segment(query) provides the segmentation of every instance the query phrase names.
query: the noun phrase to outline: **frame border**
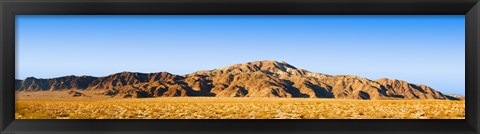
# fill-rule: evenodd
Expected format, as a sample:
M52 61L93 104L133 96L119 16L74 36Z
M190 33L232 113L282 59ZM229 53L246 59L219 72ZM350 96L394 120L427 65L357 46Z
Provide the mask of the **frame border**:
M480 4L476 3L466 14L465 17L465 22L466 30L465 28L466 48L466 92L466 107L466 118L469 124L479 133L480 124L479 123L480 118L479 117L479 107L480 99L479 101L480 93L478 90L480 89L479 75L480 76L479 68L480 46L479 48L480 42Z
M480 126L479 121L479 95L480 84L478 80L479 76L480 38L480 6L476 0L342 0L204 0L96 0L0 0L0 65L0 133L7 133L186 133L320 133L337 133L413 133L478 134ZM14 120L15 101L14 97L15 69L15 15L164 15L168 14L177 15L465 15L466 89L466 120L412 120L408 119L400 120L305 120L174 120Z

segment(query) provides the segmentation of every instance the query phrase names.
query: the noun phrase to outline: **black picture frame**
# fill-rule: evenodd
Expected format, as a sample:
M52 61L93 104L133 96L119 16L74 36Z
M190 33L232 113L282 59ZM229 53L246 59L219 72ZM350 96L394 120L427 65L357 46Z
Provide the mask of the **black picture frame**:
M0 30L0 39L1 43L0 50L0 127L1 133L150 133L263 133L358 133L362 134L373 133L403 133L478 134L480 129L479 116L479 93L480 85L478 81L479 73L480 17L480 6L477 0L0 0L1 25ZM15 15L28 15L161 15L165 14L178 15L465 15L466 91L466 119L458 120L437 119L433 120L413 120L409 119L401 120L332 120L328 119L316 120L18 120L14 120L15 100L14 86L15 74Z

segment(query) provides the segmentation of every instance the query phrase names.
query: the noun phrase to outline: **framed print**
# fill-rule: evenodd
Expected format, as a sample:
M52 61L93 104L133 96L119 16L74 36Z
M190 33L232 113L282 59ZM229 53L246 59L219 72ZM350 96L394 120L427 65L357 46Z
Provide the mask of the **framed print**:
M479 8L475 0L359 1L306 0L300 1L285 0L277 1L219 1L215 0L145 1L114 0L110 1L33 1L1 1L1 71L0 80L1 112L0 129L5 133L276 133L478 133L478 44Z

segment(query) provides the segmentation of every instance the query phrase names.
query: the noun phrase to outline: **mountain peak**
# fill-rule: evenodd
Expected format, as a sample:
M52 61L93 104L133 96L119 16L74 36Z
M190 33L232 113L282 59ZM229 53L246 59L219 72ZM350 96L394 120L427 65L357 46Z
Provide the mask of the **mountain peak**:
M261 61L256 61L246 63L248 64L258 64L270 66L276 66L278 68L285 67L294 69L298 69L297 68L291 65L284 61L280 61L279 63L279 61L271 60L265 60Z
M244 73L261 72L274 74L281 73L286 73L291 72L295 70L297 70L297 68L291 65L284 61L280 62L272 60L263 60L261 61L255 61L238 64L236 64L216 69L211 71L215 72L226 73L234 73L232 74Z
M32 77L26 77L25 80L36 80L38 78Z
M31 77L25 79L16 81L16 91L45 91L68 90L102 90L104 95L122 97L139 97L204 96L231 97L301 97L324 98L363 99L459 99L447 96L427 86L411 84L401 80L383 78L376 80L371 80L357 76L351 75L339 75L334 77L297 68L284 61L264 60L262 61L255 61L232 65L212 70L200 71L183 76L168 73L168 72L147 73L131 72L121 72L103 77L86 77L66 76L57 78L45 79L38 79Z
M389 83L409 83L403 80L393 79L385 78L381 78L374 81L376 81L382 83L388 82Z
M121 71L123 72L119 72L112 75L128 75L133 74L137 74L140 72L133 72L125 71Z

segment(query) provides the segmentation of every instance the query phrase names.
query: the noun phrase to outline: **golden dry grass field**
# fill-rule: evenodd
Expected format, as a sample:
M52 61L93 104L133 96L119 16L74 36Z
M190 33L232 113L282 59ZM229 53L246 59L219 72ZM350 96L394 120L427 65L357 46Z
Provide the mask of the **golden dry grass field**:
M465 101L425 100L346 100L324 99L290 98L226 98L204 97L168 97L164 98L130 99L76 100L16 100L16 119L465 119Z

